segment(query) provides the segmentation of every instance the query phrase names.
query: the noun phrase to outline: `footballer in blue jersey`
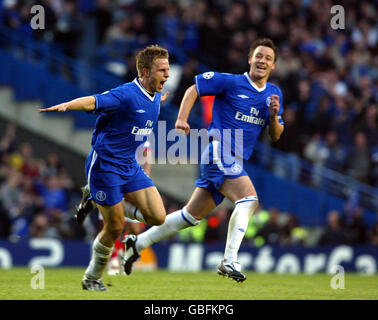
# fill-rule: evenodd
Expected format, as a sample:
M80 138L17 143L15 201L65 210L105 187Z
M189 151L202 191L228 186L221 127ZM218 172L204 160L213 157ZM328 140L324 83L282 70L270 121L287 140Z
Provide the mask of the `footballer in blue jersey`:
M80 110L99 114L92 139L92 149L87 158L85 170L90 193L103 218L103 228L93 243L91 260L82 280L82 288L86 290L103 291L108 290L100 280L113 251L113 247L116 240L122 233L124 226L124 211L122 202L123 198L138 208L139 220L143 221L150 225L160 225L164 223L166 214L162 199L153 183L135 159L138 146L145 142L142 136L148 136L152 131L158 120L160 103L166 99L167 95L162 96L161 91L169 76L168 50L155 45L144 48L137 54L136 61L138 76L135 80L101 94L80 98L45 109L40 109L40 112L63 112L67 110Z
M213 72L206 72L195 77L195 83L186 90L180 108L175 127L189 135L190 129L187 120L194 103L198 96L215 96L213 110L213 118L208 130L210 142L201 159L201 177L195 182L196 187L190 199L184 208L168 215L163 225L153 227L136 237L128 237L129 244L134 246L137 252L133 255L126 255L125 271L130 274L132 262L141 250L160 240L170 237L180 230L197 224L221 203L225 196L235 203L235 208L230 218L224 256L218 268L218 273L240 282L245 280L246 276L242 273L237 254L241 243L248 226L248 221L258 205L257 193L250 178L242 167L243 160L249 159L259 135L267 126L271 140L276 142L280 137L284 129L283 121L281 117L283 111L282 104L283 99L281 90L275 85L267 81L272 70L274 70L278 52L276 47L271 39L262 38L253 42L248 55L249 71L244 74L237 75Z
M216 205L220 204L225 196L219 191L225 179L233 179L247 174L243 168L243 160L248 160L251 156L258 137L265 127L270 125L270 107L272 96L277 96L282 104L282 91L275 85L268 82L260 88L254 83L247 72L240 75L210 72L195 76L195 87L199 96L215 96L213 107L213 117L208 129L208 134L210 142L201 159L201 177L194 183L198 187L205 188L211 192ZM277 116L278 124L283 124L282 116L283 109L281 104Z

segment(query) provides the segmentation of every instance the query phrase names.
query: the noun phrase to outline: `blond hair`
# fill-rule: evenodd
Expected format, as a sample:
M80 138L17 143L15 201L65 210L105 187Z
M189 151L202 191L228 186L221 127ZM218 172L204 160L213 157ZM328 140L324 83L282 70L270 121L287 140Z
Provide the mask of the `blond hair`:
M150 71L152 67L155 60L161 58L165 59L169 59L169 55L168 50L157 45L152 45L147 47L139 52L138 53L136 57L136 67L138 72L138 76L141 77L143 76L142 70L145 68Z

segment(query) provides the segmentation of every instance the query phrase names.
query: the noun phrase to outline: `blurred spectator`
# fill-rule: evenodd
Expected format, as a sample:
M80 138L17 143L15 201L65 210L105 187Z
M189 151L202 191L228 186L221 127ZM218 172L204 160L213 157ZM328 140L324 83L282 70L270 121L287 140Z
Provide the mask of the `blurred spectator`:
M62 45L65 53L69 56L76 56L79 41L82 27L82 19L81 15L79 11L78 4L76 0L65 0L62 5L62 11L58 17L55 30L54 41Z
M62 187L61 181L55 176L51 176L47 178L45 183L37 182L36 186L37 190L41 195L43 199L45 208L48 209L58 209L64 212L67 211L67 196L66 192Z
M367 244L368 240L368 231L363 218L363 211L357 207L353 211L350 217L346 214L343 218L342 225L343 223L345 231L346 243L352 245L362 245Z
M14 171L9 173L7 180L1 185L0 190L0 200L6 211L7 211L10 218L17 218L22 212L23 207L22 196L22 192L20 188L21 179L21 175L17 172Z
M343 164L345 160L345 151L343 147L338 140L338 134L335 130L331 130L326 133L325 139L324 150L324 164L327 168L341 172Z
M222 60L226 51L226 48L223 44L227 42L227 38L223 30L223 26L218 15L214 12L210 12L208 18L204 19L200 27L200 36L201 57L202 61L207 64L211 68L219 69L222 70Z
M20 153L22 157L23 164L21 168L22 173L27 176L34 178L38 176L39 176L39 164L37 160L33 158L33 151L32 146L28 143L23 143L20 148Z
M329 128L329 121L332 117L332 111L330 99L327 97L322 97L319 102L319 106L317 110L315 112L311 120L310 125L314 133L319 133L323 136Z
M198 61L195 59L190 59L183 67L181 76L176 90L175 91L173 99L172 98L172 103L178 106L180 106L181 100L187 88L194 84L194 76L198 74L199 73L198 66Z
M287 153L295 154L299 156L301 153L301 146L300 142L297 138L300 134L298 125L296 119L296 114L294 110L290 108L286 108L284 111L283 117L285 124L285 129L279 140L272 146Z
M18 147L15 142L16 135L16 125L8 124L0 142L1 153L0 164L0 237L8 237L14 240L25 237L30 236L30 230L38 236L43 235L64 238L84 238L86 233L82 226L77 224L70 210L74 209L69 199L75 198L80 199L80 194L77 194L74 183L62 164L57 154L53 153L46 154L45 160L35 157L30 143L22 142Z
M259 204L251 218L249 220L248 226L247 230L245 234L245 240L249 242L254 244L254 246L259 247L263 245L264 245L264 238L260 236L256 237L258 231L269 219L269 211L265 210L262 206L260 202Z
M126 82L130 82L134 80L138 75L138 73L136 67L136 56L137 55L133 54L126 57L126 70L124 78L125 83Z
M0 154L1 158L4 155L9 154L13 152L15 148L14 137L15 139L16 129L16 125L12 123L9 123L6 127L5 132L0 141Z
M304 149L304 154L305 158L316 164L321 165L324 157L322 156L321 151L323 144L322 139L320 134L316 133L312 135L311 139L306 145Z
M216 242L223 243L226 241L228 226L228 221L230 216L230 212L227 208L220 206L207 218L207 227L205 235L205 242Z
M190 54L194 54L199 50L200 46L200 42L199 25L200 21L205 14L205 9L204 2L197 1L191 6L187 6L184 10L182 17L180 32L181 47L185 50Z
M53 176L57 176L59 172L59 171L63 169L63 167L57 154L55 153L49 153L47 156L46 163L42 170L41 171L41 176L44 177Z
M7 238L11 233L11 221L9 216L8 215L7 211L3 206L1 200L0 203L0 239L3 238Z
M262 237L264 240L264 244L277 245L281 244L280 243L281 239L280 240L282 230L280 225L279 222L279 211L275 208L271 208L269 211L269 219L265 225L261 227L261 229L257 232L256 237Z
M93 13L94 16L96 20L97 34L97 40L98 44L102 44L105 42L105 38L106 32L111 25L112 23L112 12L109 4L109 0L97 0L97 6Z
M40 213L35 216L31 224L29 229L29 233L30 237L34 237L38 238L45 237L46 235L46 231L48 228L48 220L44 215Z
M354 142L346 157L346 163L345 165L346 169L346 173L352 177L363 182L367 183L369 182L370 168L371 163L370 162L370 152L365 133L361 132L357 132L354 137Z
M322 170L325 157L325 150L321 135L318 133L314 133L311 138L311 139L307 144L304 149L304 155L307 160L310 160L313 164L311 171L311 176L306 178L310 178L308 182L316 186L320 185L322 180Z
M344 231L341 225L339 212L335 210L329 212L327 220L327 225L322 234L319 240L319 244L322 245L337 245L344 244L346 243L346 239Z
M299 127L300 132L301 136L305 136L309 134L310 129L309 122L310 117L309 114L313 107L314 103L311 99L311 85L310 81L306 79L303 79L298 82L297 86L293 85L287 89L291 95L296 101L295 106L296 104L296 122ZM292 84L292 81L288 82Z
M290 215L288 220L282 229L281 242L282 244L289 245L304 245L306 240L307 235L307 231L302 227L300 227L299 221L297 217L293 215Z
M370 243L373 245L378 246L378 221L374 226L370 234Z
M365 110L364 118L360 123L360 130L364 132L366 135L369 147L372 148L378 145L378 106L376 103L368 106Z
M295 120L296 115L294 110L287 108L284 113L283 117L285 122L285 129L278 142L274 143L273 146L278 149L283 151L286 153L280 157L276 156L274 160L274 167L273 169L276 175L296 181L299 175L300 165L301 143L297 138L300 134L298 125Z

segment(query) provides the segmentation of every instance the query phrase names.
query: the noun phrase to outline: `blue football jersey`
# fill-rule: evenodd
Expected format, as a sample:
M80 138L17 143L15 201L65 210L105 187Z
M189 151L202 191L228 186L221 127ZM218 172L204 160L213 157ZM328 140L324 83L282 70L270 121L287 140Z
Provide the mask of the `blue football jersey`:
M213 107L212 120L208 129L208 135L222 142L224 148L228 144L232 155L247 160L250 158L259 135L264 128L269 124L269 108L271 95L279 95L280 109L278 115L279 122L283 124L282 116L283 110L283 100L281 90L274 84L267 82L264 88L258 88L253 82L247 72L243 74L232 74L212 72L206 72L195 77L195 84L199 96L215 96Z
M157 123L160 110L160 105L161 93L155 93L152 97L144 88L136 78L134 81L127 83L103 93L94 95L96 102L94 113L99 114L96 123L92 138L92 147L101 158L110 162L117 164L123 164L135 159L135 154L139 145L145 142L143 136L147 136L152 132L154 127Z

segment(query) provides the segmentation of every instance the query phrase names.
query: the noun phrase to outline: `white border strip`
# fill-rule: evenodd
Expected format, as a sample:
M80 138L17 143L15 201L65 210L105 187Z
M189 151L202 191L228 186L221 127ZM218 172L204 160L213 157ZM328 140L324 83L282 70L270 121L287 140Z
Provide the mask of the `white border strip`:
M133 82L137 85L142 92L152 101L154 101L156 95L155 92L153 97L152 98L148 92L143 88L144 87L140 85L136 77Z
M219 157L218 152L218 148L220 145L219 141L214 140L212 141L213 149L213 159L214 163L218 166L219 169L225 173L227 173L226 172L223 166L221 159Z
M95 150L93 150L93 153L91 162L88 174L88 180L87 180L89 191L90 189L90 183L91 171L95 162L97 159L97 154Z
M251 86L259 92L261 92L265 90L266 89L266 85L265 83L264 87L260 88L256 86L256 85L249 76L249 75L246 71L244 74L251 85Z

